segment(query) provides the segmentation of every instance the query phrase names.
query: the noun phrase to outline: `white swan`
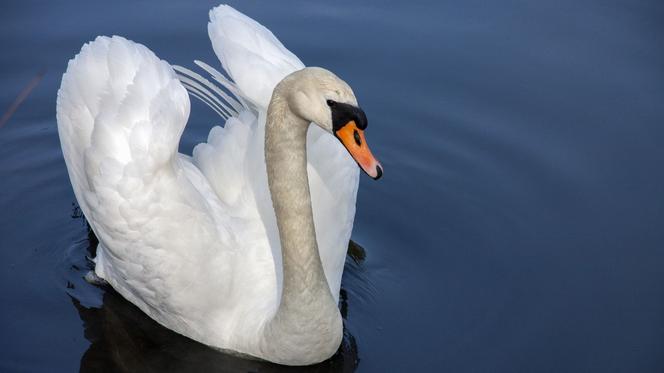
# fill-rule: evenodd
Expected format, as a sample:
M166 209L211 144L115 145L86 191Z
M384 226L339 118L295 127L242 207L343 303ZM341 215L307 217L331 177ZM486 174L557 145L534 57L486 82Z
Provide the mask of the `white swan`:
M334 354L342 340L342 322L337 303L346 250L353 223L359 170L349 153L371 177L379 178L383 171L366 145L363 133L367 121L348 85L329 71L319 68L307 68L264 27L228 6L219 6L210 12L209 34L215 51L234 84L208 66L201 63L237 100L185 68L181 83L172 67L143 46L119 37L100 37L88 44L70 61L57 96L57 120L63 153L76 197L99 241L95 272L126 298L163 326L208 345L288 365L318 363ZM213 127L206 142L195 147L192 157L177 153L179 140L189 115L189 99L183 84L227 118L224 128Z

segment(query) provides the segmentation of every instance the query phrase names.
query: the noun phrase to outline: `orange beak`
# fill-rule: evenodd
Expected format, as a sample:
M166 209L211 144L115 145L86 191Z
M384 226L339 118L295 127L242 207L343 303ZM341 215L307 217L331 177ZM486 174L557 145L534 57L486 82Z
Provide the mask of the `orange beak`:
M351 120L334 132L335 136L340 140L353 158L367 175L376 180L382 176L383 170L381 165L372 154L365 140L364 131L358 128L355 121Z

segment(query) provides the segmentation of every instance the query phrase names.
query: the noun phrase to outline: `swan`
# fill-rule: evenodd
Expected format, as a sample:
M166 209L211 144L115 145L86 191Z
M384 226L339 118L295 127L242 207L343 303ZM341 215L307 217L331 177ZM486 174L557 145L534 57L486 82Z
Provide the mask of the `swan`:
M63 154L76 199L99 240L93 273L111 285L117 292L163 326L192 339L221 350L288 365L309 365L332 357L343 339L342 320L337 304L346 251L353 224L360 169L376 180L383 174L382 167L368 148L364 133L368 122L350 86L331 72L319 67L307 67L266 28L227 4L211 9L208 30L213 48L229 78L208 65L197 61L224 89L186 68L172 66L142 45L118 36L100 37L86 44L68 64L57 96L57 124ZM217 111L226 124L211 128L206 142L196 145L191 156L178 153L178 144L191 110L188 91Z

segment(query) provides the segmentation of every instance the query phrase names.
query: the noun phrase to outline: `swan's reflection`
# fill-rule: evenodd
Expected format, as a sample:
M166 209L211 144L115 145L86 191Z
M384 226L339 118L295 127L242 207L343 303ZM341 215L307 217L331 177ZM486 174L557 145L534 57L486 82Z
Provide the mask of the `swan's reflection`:
M269 363L244 359L222 353L173 332L159 325L114 291L109 289L104 294L101 308L86 308L76 299L72 297L72 301L84 323L85 337L92 343L81 359L80 372L201 372L256 371L263 372L301 370L297 368L284 367ZM346 333L342 345L337 353L331 359L315 366L306 368L307 371L324 372L353 371L358 364L357 351L353 337Z
M352 335L344 328L344 339L337 353L327 361L311 367L299 368L286 367L266 362L249 360L222 353L171 331L158 324L108 286L102 287L103 293L100 307L89 307L85 305L99 302L84 297L99 297L99 293L92 295L88 288L93 286L82 281L82 277L91 267L82 256L82 241L77 249L73 248L71 256L77 251L80 258L72 258L72 270L77 273L77 279L72 278L68 286L71 299L84 324L84 336L92 343L81 359L80 372L226 372L247 371L256 372L289 371L340 372L354 371L359 361L357 346ZM349 246L349 259L347 260L346 271L355 271L364 257L364 250L352 241ZM342 287L340 299L342 315L345 321L348 314L347 293ZM86 241L89 257L95 256L93 250L96 246L96 237L91 232Z

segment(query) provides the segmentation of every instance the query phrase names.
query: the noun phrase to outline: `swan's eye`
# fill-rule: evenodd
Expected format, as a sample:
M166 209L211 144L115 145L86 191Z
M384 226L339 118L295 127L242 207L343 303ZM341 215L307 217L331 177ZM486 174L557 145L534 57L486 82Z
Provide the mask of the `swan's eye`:
M353 137L354 135L354 140L356 144L356 145L361 146L362 144L360 136L357 130L354 130Z
M326 102L329 107L333 107L336 103L335 101L331 100L327 99L329 100L326 100Z

